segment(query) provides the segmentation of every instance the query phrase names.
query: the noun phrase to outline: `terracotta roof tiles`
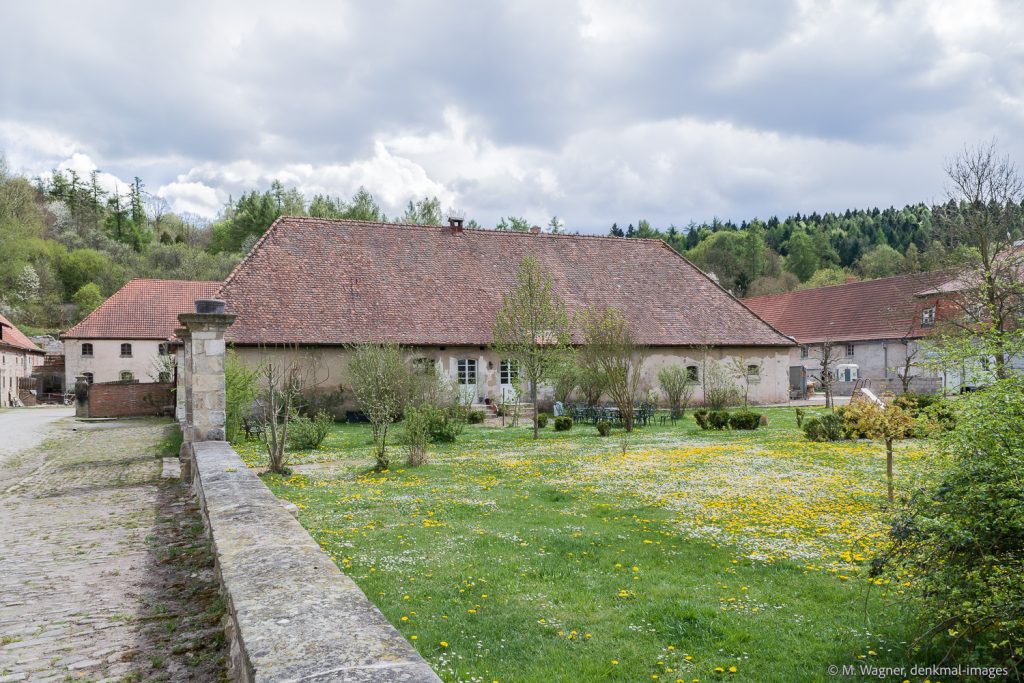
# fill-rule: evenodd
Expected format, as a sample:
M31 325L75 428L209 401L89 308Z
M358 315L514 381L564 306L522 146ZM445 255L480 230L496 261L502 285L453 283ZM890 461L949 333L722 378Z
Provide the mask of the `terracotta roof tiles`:
M167 340L173 337L175 328L179 327L178 314L193 311L195 299L213 297L223 283L215 281L201 281L134 279L127 283L79 323L61 335L65 339L148 339Z
M748 346L792 345L792 341L771 327L661 241L570 235L537 234L465 229L458 232L447 226L422 226L288 217L276 221L229 277L219 294L238 317L226 337L238 344L338 344L384 340L409 345L484 345L492 342L492 326L504 293L513 287L522 257L534 255L552 278L571 315L589 306L620 308L636 327L640 342L647 345L725 345Z
M0 314L0 346L5 346L40 354L45 353L6 318Z
M765 320L802 344L826 341L844 341L919 338L928 335L932 328L920 327L921 309L928 303L916 295L949 279L949 274L926 273L906 275L744 299L746 305Z

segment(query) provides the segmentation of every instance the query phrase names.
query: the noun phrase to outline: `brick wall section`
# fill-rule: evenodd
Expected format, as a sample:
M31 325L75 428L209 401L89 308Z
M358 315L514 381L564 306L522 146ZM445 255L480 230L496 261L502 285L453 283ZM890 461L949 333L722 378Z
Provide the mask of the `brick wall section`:
M173 414L175 400L172 383L97 383L89 386L88 416L94 418L143 416Z

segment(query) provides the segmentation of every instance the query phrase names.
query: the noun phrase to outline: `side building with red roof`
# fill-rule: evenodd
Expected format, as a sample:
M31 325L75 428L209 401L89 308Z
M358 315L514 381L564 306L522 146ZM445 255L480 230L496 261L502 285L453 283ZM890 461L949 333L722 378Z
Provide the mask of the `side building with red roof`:
M219 294L237 318L225 336L243 361L254 365L300 352L314 369L321 388L333 390L346 383L348 344L390 342L405 346L423 363L432 365L457 383L468 401L501 400L515 390L516 364L493 350L492 328L504 295L514 288L522 258L534 256L551 278L571 317L590 308L618 308L635 329L637 342L649 349L644 378L648 389L658 392L657 371L668 364L683 365L697 382L694 401L702 401L703 373L712 360L732 369L741 364L748 375L750 400L761 404L788 400L788 366L793 340L779 332L661 240L629 239L576 235L511 232L463 228L458 219L445 226L426 226L282 216L265 233L225 282ZM582 343L578 328L572 330L574 343Z
M223 283L216 281L197 281L132 279L79 323L62 334L65 353L66 387L75 387L76 377L83 376L90 382L138 381L142 382L171 381L173 372L173 351L168 345L174 338L174 331L179 325L177 314L194 311L194 300L214 296Z
M943 273L919 273L744 299L744 303L762 318L797 341L799 345L791 351L791 366L804 368L809 379L820 377L822 349L826 344L831 347L830 356L839 381L836 392L842 395L858 379L870 380L874 389L898 391L903 387L900 378L907 370L907 360L910 356L911 389L919 391L935 391L942 387L943 377L919 367L923 354L917 344L935 331L937 321L950 314L948 301L933 289L951 276Z
M32 371L35 366L42 364L45 352L35 344L5 317L0 314L0 408L21 405L21 391L30 391L36 385L32 378Z

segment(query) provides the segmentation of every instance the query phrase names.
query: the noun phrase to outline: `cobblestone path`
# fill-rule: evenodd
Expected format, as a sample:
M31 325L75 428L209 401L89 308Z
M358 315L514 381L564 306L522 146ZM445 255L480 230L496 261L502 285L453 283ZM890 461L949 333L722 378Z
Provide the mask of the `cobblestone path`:
M187 489L176 479L161 479L160 443L172 433L167 421L133 421L87 424L67 419L52 424L51 439L39 448L17 454L0 468L0 681L222 680L226 653L220 621L223 612L199 515Z

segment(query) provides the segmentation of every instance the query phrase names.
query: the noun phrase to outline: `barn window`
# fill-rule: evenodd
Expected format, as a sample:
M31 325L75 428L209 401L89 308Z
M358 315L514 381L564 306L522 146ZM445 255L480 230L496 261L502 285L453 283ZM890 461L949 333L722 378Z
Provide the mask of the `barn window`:
M91 357L94 355L93 344L91 343L83 343L81 346L81 355L84 357Z
M94 381L94 377L93 373L89 372L82 373L88 384L92 384Z
M132 357L132 344L128 343L122 343L120 346L120 353L121 357Z
M121 382L128 382L133 381L134 377L133 372L126 370L121 371L119 377Z
M853 357L855 354L855 344L846 344L846 349L845 353L846 357Z
M689 365L686 367L687 377L688 380L695 383L699 382L699 371L697 365Z
M933 326L935 322L935 316L936 310L934 306L930 306L922 310L922 326Z

